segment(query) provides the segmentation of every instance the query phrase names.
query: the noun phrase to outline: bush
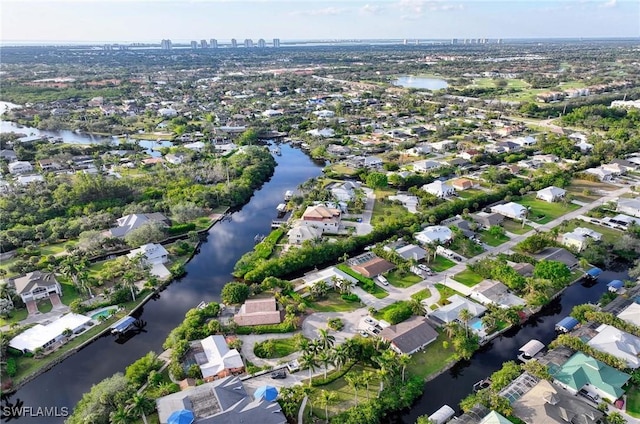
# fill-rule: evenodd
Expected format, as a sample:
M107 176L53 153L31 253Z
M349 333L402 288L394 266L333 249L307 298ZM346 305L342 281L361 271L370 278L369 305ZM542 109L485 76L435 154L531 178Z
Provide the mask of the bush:
M295 324L286 321L280 324L265 325L249 326L239 326L236 330L236 334L241 335L256 334L279 333L286 333L294 331L296 328Z
M328 320L328 327L336 331L340 331L344 326L342 319L338 318L332 318Z
M312 380L311 384L315 387L326 385L331 383L341 378L350 371L353 366L355 365L356 361L350 361L343 366L340 370L335 369L332 371L327 373L327 379L321 378L316 378Z
M224 303L229 304L237 304L242 303L249 297L250 293L250 289L248 285L243 283L237 282L231 282L224 285L221 294L221 298Z
M7 358L5 367L7 375L10 377L14 377L17 373L18 369L18 365L16 360L14 357L10 357L8 358Z
M360 302L360 298L355 294L352 293L348 294L342 294L341 297L344 300L350 302Z
M171 235L183 234L196 229L196 225L193 223L188 223L184 224L177 224L173 225L167 229L168 234Z

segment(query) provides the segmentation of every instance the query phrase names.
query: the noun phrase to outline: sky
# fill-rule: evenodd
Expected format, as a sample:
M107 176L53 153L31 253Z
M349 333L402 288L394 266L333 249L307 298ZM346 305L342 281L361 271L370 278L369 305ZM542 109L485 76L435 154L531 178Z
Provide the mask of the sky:
M269 40L276 37L282 40L387 39L513 38L640 37L640 0L345 0L339 1L317 0L0 0L0 41L4 44L12 42L63 42L76 41L99 42L157 42L167 37L174 42L215 38L223 42L232 38L242 41L246 38Z

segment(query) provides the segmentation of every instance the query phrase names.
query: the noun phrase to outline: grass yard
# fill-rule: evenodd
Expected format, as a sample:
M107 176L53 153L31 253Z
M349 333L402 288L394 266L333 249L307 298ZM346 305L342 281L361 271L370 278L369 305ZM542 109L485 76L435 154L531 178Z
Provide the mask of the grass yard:
M407 288L423 280L422 278L412 273L406 273L404 276L400 275L400 271L395 270L388 273L386 277L389 283L394 286L400 288Z
M605 183L582 180L575 180L565 189L577 200L583 202L592 202L601 198L602 196L597 191L612 191L616 189L616 187Z
M462 296L460 297L465 297L464 295L449 287L439 283L435 283L435 287L438 291L440 294L441 298L439 302L437 302L441 305L445 305L448 303L447 298L456 294Z
M381 299L387 297L388 293L382 288L370 279L354 271L345 264L338 264L337 268L358 280L360 287L367 292L371 294L376 298Z
M479 189L466 189L468 190L458 191L457 194L460 198L466 199L475 196L479 194L484 193L484 191Z
M484 252L483 247L466 237L461 234L456 234L455 238L449 247L449 249L454 251L463 257L470 258Z
M0 326L9 325L23 320L27 318L28 314L26 307L25 308L15 309L10 313L10 316L6 317L0 317Z
M619 230L594 224L581 220L574 219L563 224L560 228L561 232L570 232L579 227L587 228L599 232L602 236L603 240L609 243L613 243L620 238L623 234L623 232Z
M571 203L565 205L561 202L547 202L542 200L538 200L535 198L535 194L530 194L519 199L517 202L526 207L530 208L528 219L539 224L545 224L553 220L562 216L571 211L578 209L581 206Z
M626 393L627 398L626 411L628 414L636 418L640 418L640 387L636 386L631 386Z
M409 213L405 207L401 205L393 204L381 201L378 197L376 197L371 222L373 226L384 224L387 220L392 219L396 219L399 217Z
M393 318L397 311L406 311L409 307L408 301L398 301L391 304L381 309L373 314L374 318L380 320L384 320L394 325ZM405 317L408 319L411 316L410 311L409 316Z
M411 298L415 300L420 301L427 299L431 297L431 293L429 289L423 289L418 292L411 295Z
M438 372L455 360L455 352L451 343L445 348L443 342L448 341L448 337L441 331L439 336L421 352L417 352L411 356L411 360L407 368L407 373L411 375L415 375L425 379Z
M436 255L435 259L428 263L429 268L431 268L435 272L441 272L446 270L456 265L454 262L450 260L439 255Z
M506 235L500 235L496 237L485 230L480 232L480 240L484 243L492 247L496 247L510 240L510 238Z
M453 276L453 279L458 282L465 285L465 286L472 287L481 282L481 281L485 279L481 276L468 269L467 269Z
M338 293L334 292L329 292L325 298L313 301L311 301L307 298L303 299L306 306L316 312L345 312L352 311L361 307L362 307L361 302L351 302L342 299Z
M265 342L257 343L254 346L254 352L258 357L265 358L281 358L289 355L297 351L298 351L298 337L288 337L290 338L278 339L272 339L268 342L272 342L274 347L273 349L273 353L269 355L263 355L259 354L260 348Z
M65 241L67 242L55 243L57 244L46 245L39 247L40 253L41 256L45 256L56 255L61 253L66 252L67 246L75 246L77 243L77 241Z
M505 219L502 224L502 227L508 232L515 234L522 235L534 229L530 226L525 224L523 229L522 223L514 221L510 219Z
M474 78L473 83L467 87L474 88L478 87L481 88L497 88L496 84L496 80L492 78ZM504 79L507 83L506 88L520 89L521 90L530 88L530 84L523 80L519 79Z
M333 164L335 165L331 165L329 169L337 174L350 176L355 174L356 173L356 169L348 167L344 165L340 164Z
M37 306L38 310L42 313L47 313L51 311L53 307L52 302L47 298L43 299L42 299L37 302Z
M70 281L65 277L60 275L56 277L60 284L62 289L62 293L61 300L63 304L68 305L74 300L79 298L82 296L78 292L76 288L71 281Z

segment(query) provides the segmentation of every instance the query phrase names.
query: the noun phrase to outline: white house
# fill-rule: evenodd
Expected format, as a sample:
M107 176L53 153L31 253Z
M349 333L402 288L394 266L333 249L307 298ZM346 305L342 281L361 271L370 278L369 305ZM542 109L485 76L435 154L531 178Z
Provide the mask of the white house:
M353 286L357 285L357 280L344 272L335 267L329 267L319 271L307 274L303 278L305 285L300 287L312 287L317 283L321 281L325 282L328 287L333 287L336 280L340 280L349 282Z
M314 226L305 225L300 222L296 222L292 228L287 232L288 243L292 245L298 245L302 244L305 240L315 240L319 239L322 235L323 231L320 229Z
M526 216L527 212L527 208L521 205L514 202L509 202L509 203L498 205L491 207L491 211L512 219L521 220Z
M150 244L145 244L136 249L131 250L127 256L131 259L135 258L139 254L143 255L144 262L149 265L158 264L162 264L167 262L169 253L167 251L162 245L154 243L148 243Z
M631 199L621 198L617 200L617 206L616 211L625 214L637 217L640 217L640 198Z
M584 171L584 172L589 174L594 175L601 181L605 182L610 181L613 179L613 173L600 167L596 168L591 168Z
M163 117L166 118L170 118L175 117L177 116L177 112L175 109L171 108L163 108L158 110L158 114Z
M442 226L436 225L438 226L431 226L427 227L414 235L415 239L421 243L425 244L438 243L446 243L452 239L453 235L452 231L448 227Z
M525 136L527 137L518 137L508 141L510 141L521 146L522 147L527 147L532 146L536 144L536 140L535 138L530 136Z
M31 172L33 171L33 167L30 162L24 161L16 161L14 162L13 162L8 165L9 173L12 174L19 174Z
M363 166L367 168L377 168L381 167L383 163L382 159L376 156L366 156L365 158L364 156L364 161Z
M205 143L200 141L198 142L188 143L183 145L184 148L199 152L203 150L205 146Z
M486 310L486 308L480 304L455 294L447 299L450 303L439 308L429 314L429 317L437 320L443 323L447 323L455 321L460 321L460 312L464 309L468 310L474 318L482 315Z
M308 206L302 216L301 223L306 226L318 228L324 233L326 232L331 233L337 233L339 229L341 221L341 212L339 209L331 208L321 205L316 205L312 206Z
M640 304L634 302L632 303L618 314L617 317L633 325L640 326Z
M264 117L269 117L282 116L284 111L280 110L268 109L264 111L263 111L261 115Z
M15 337L9 342L9 346L24 353L34 353L36 349L41 348L45 349L66 338L63 334L67 329L74 333L83 331L92 318L82 315L73 313L69 313L46 325L38 324L26 330Z
M320 110L318 111L314 111L313 114L320 118L326 119L335 117L335 112L334 112L330 110Z
M582 235L586 237L588 237L596 241L601 241L602 237L602 234L594 230L587 228L582 227L578 227L573 230L574 233Z
M536 198L548 202L555 202L565 197L566 193L564 189L552 186L539 190L537 193Z
M450 140L442 140L444 141L428 143L434 151L443 152L450 150L456 147L457 143L456 141Z
M493 280L484 280L475 286L474 286L469 296L473 299L484 305L495 304L502 308L508 308L514 306L523 306L526 302L521 298L511 293L503 283Z
M165 160L170 163L174 165L179 165L183 163L185 157L181 154L176 154L170 153L166 155L165 156Z
M392 195L388 197L389 200L394 201L398 201L411 213L417 213L417 207L419 203L419 200L417 196L408 195L402 194Z
M39 182L43 182L44 181L44 177L42 175L38 174L35 174L31 175L22 175L18 176L16 180L18 184L23 185L27 185L33 183Z
M311 135L315 137L321 137L325 138L332 137L335 135L335 131L333 129L329 128L325 128L323 129L315 129L307 131L307 134Z
M573 248L578 251L582 251L586 246L589 239L586 235L578 233L574 231L574 232L565 233L562 237L562 244L568 247Z
M224 377L244 368L244 364L240 355L236 349L230 349L223 335L213 335L199 341L203 352L196 354L196 361L197 361L205 381L211 381L217 378Z
M444 198L455 194L455 190L452 186L445 182L438 180L431 183L423 185L421 188L428 193L440 198Z
M62 290L60 285L53 273L46 273L39 271L36 271L25 274L27 275L10 280L13 284L17 293L25 303L45 298L55 294L62 296Z
M615 327L603 324L597 328L598 334L586 343L598 351L608 353L625 361L628 367L634 369L640 367L640 338L620 330Z
M442 165L440 162L428 160L424 160L422 161L418 161L411 164L414 172L426 172L440 168Z
M337 201L348 202L354 200L355 196L355 190L360 188L360 184L355 182L347 181L343 183L337 183L331 186L330 190L333 196Z

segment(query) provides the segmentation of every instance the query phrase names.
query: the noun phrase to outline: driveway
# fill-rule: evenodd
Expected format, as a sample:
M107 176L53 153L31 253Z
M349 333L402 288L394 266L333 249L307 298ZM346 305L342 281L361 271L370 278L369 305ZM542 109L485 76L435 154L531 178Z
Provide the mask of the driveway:
M341 331L336 331L329 329L330 334L334 336L337 344L342 343L348 338L352 337L361 329L367 328L361 326L361 322L365 317L369 315L367 308L361 308L350 312L321 312L310 315L303 321L302 330L303 335L310 339L318 338L318 329L328 329L327 321L332 318L338 318L342 319L344 326Z
M296 359L300 355L299 351L285 357L268 359L257 357L254 353L254 348L255 344L268 340L289 338L301 332L298 331L293 333L277 334L244 335L239 335L238 337L242 342L242 346L241 350L242 356L255 365L261 367L267 365L272 367Z

